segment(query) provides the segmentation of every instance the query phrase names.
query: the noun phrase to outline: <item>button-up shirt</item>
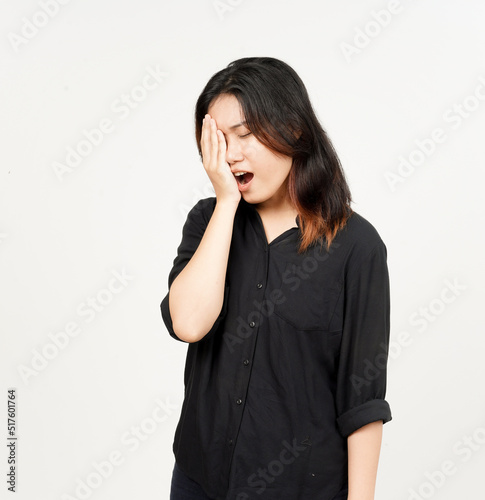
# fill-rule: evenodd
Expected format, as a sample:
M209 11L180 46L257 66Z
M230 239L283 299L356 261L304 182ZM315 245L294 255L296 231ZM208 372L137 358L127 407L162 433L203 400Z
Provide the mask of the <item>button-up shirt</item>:
M297 253L301 226L297 215L296 224L268 243L261 217L253 205L241 198L235 214L226 275L223 306L210 331L199 342L189 343L184 374L185 395L172 449L178 465L190 478L199 483L210 497L219 500L269 499L288 500L333 500L348 484L347 437L363 425L380 420L386 423L392 419L389 405L385 398L389 335L390 302L386 247L373 225L354 211L343 228L338 232L329 249L317 242L301 255ZM201 199L189 212L182 230L182 238L168 278L168 288L191 258L200 243L215 207L216 197ZM162 318L170 335L179 340L173 329L168 292L161 303Z

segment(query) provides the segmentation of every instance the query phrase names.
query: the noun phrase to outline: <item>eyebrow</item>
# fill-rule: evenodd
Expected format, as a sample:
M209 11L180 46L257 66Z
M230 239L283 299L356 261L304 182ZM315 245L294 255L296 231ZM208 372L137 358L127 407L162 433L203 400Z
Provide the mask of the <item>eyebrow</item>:
M230 130L231 130L235 129L241 126L246 125L247 122L245 121L243 121L241 122L230 127L229 126Z

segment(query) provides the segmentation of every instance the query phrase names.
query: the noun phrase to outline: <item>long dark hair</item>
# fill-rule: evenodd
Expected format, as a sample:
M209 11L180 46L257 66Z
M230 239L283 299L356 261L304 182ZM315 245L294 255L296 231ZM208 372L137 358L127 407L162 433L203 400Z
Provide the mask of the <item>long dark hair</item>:
M236 60L210 78L197 101L195 111L195 134L199 153L202 157L200 144L202 121L212 101L222 94L230 94L236 97L241 106L248 128L259 141L275 153L290 156L293 160L288 179L288 194L298 213L302 232L298 252L302 253L318 239L322 245L325 238L328 248L337 233L345 224L352 211L350 205L352 201L350 191L340 161L330 140L318 120L313 109L305 86L295 71L283 61L268 57L249 57Z

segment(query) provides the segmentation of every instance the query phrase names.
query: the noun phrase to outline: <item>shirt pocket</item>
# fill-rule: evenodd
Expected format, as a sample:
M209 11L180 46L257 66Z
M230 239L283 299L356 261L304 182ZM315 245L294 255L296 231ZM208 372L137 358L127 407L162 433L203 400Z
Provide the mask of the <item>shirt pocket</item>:
M342 286L340 281L331 270L317 262L314 266L305 266L300 262L286 261L281 272L278 288L281 292L281 298L275 306L274 313L297 331L329 331L330 324L336 307Z

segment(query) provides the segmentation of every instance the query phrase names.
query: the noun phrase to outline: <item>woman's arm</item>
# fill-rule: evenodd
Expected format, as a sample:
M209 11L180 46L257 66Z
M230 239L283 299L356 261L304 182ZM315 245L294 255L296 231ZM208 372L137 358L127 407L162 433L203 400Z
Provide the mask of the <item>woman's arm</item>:
M226 160L227 147L223 133L217 129L216 121L207 114L202 125L201 145L204 167L214 187L216 195L216 206L199 245L190 260L173 282L169 291L169 308L174 331L178 338L187 342L196 342L203 338L210 330L220 313L223 305L226 273L235 215L241 196L237 183Z
M172 283L169 293L169 307L175 333L182 340L188 342L195 342L201 339L211 328L220 313L223 304L226 272L234 218L237 207L236 203L221 203L217 201L214 211L200 243L195 253L185 267Z
M382 438L383 421L379 420L365 425L349 435L347 439L348 447L348 461L349 489L348 500L374 500L375 488L378 464Z

